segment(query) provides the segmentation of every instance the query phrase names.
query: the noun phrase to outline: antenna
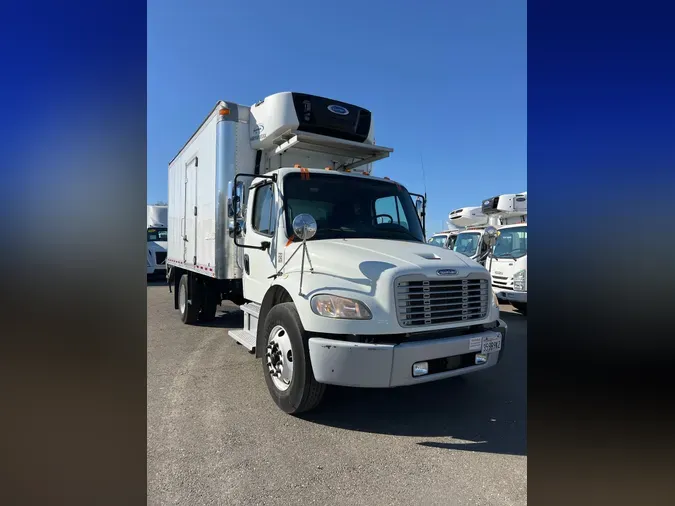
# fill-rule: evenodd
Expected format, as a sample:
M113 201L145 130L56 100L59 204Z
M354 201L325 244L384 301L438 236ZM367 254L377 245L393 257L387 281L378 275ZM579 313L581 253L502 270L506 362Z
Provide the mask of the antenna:
M424 168L423 159L422 153L421 155L420 153L421 167L422 172L424 189L425 197L426 197L427 190L426 187L426 180Z

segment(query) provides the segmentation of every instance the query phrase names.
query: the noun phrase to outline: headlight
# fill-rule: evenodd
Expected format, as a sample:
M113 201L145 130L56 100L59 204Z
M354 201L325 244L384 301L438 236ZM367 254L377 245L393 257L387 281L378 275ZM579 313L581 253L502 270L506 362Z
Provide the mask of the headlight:
M357 300L326 294L320 294L315 296L311 300L311 307L314 313L321 316L333 318L349 319L368 320L372 318L372 314L365 304Z
M525 291L526 281L526 270L520 270L514 274L513 278L514 282L514 290L519 291Z

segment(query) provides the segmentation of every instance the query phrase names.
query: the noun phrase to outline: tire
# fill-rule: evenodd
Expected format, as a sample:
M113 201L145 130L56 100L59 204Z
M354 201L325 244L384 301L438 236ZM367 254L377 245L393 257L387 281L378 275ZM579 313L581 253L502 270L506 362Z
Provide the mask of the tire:
M527 315L527 303L513 302L511 303L514 308L515 309L520 312L524 315Z
M273 306L266 317L264 326L265 348L261 361L264 376L269 392L277 406L286 413L294 415L310 411L319 405L325 392L326 385L318 383L315 378L311 367L308 343L305 332L296 309L292 301ZM278 387L281 378L273 379L268 362L271 350L268 344L273 333L278 334L284 332L282 339L290 344L292 371L290 382L284 391ZM287 353L282 353L286 358L288 364Z
M181 313L181 321L186 324L194 324L197 320L199 309L196 305L190 303L188 299L188 274L183 274L179 282L179 292L178 296L179 302L179 309Z

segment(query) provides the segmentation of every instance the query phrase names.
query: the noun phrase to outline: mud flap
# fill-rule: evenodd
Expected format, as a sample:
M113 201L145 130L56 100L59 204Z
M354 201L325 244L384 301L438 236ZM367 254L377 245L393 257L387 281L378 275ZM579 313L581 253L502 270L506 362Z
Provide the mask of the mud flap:
M172 293L172 283L174 279L174 270L171 266L167 266L167 272L166 277L169 289L169 292Z

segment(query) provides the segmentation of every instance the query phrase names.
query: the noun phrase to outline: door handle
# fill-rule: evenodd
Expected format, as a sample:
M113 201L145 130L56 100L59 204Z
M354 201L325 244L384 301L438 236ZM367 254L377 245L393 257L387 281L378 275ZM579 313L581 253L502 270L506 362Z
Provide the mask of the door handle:
M250 273L250 265L249 256L250 255L246 254L244 256L244 269L247 275L251 274Z

